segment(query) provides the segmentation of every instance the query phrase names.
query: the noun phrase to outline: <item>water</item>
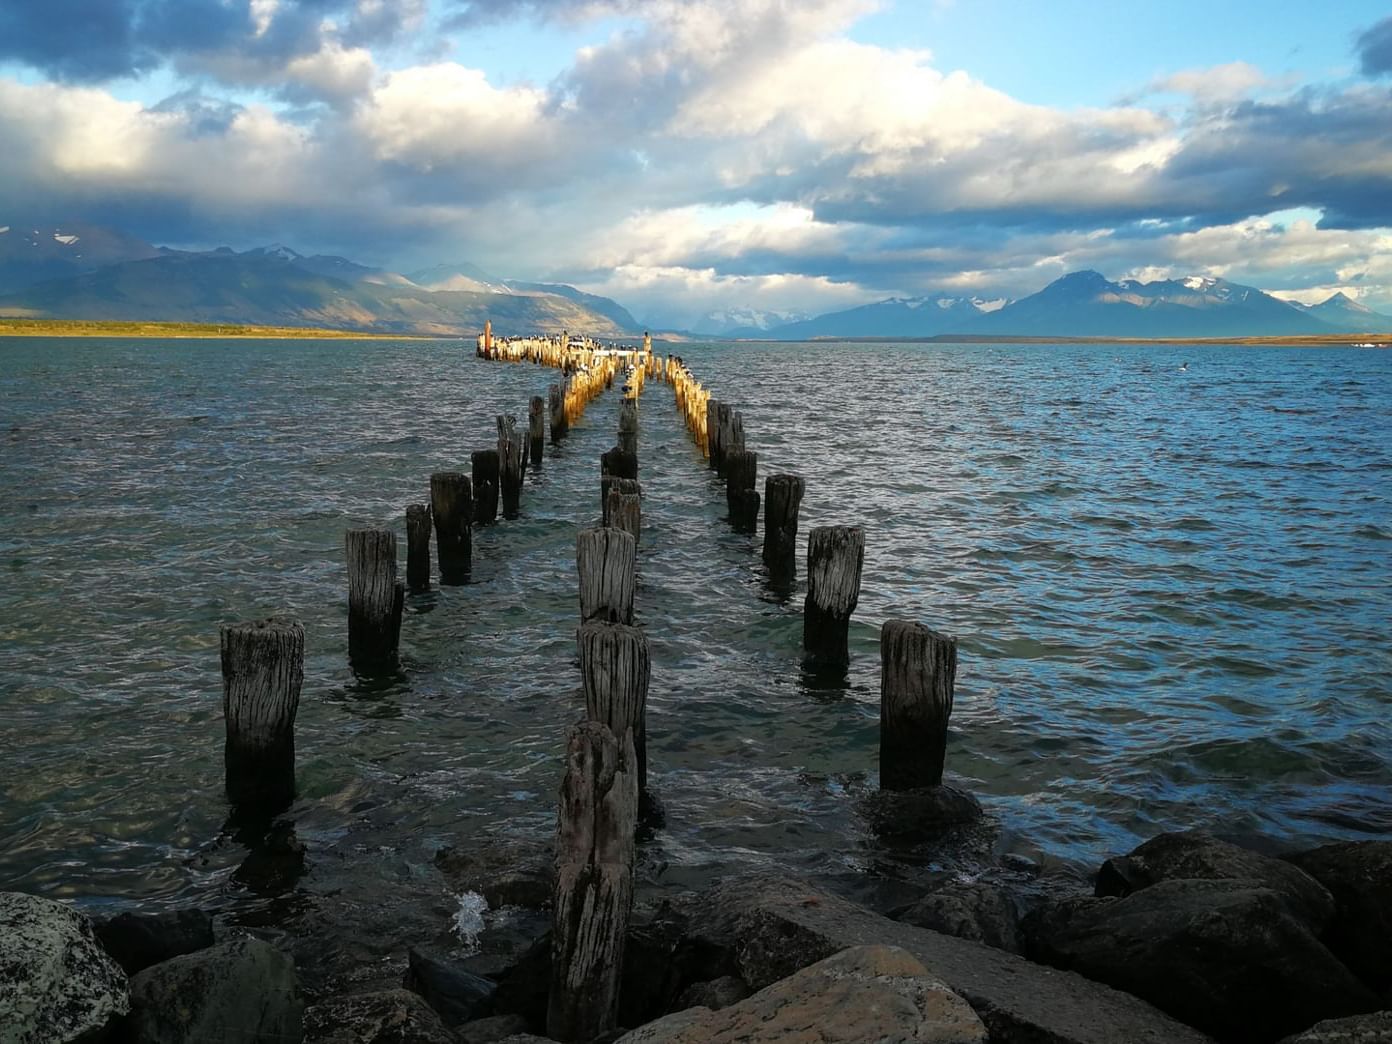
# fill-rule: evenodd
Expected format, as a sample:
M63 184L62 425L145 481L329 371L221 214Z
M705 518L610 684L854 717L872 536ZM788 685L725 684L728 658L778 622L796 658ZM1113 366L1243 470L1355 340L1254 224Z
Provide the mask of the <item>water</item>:
M1370 351L1211 347L849 345L689 346L684 357L718 396L740 408L763 474L790 469L808 478L801 525L862 524L868 532L863 587L851 634L853 665L839 684L802 672L800 603L768 588L755 539L725 525L723 492L680 425L668 386L651 382L642 398L640 449L645 495L637 609L651 642L650 769L671 821L643 850L642 894L692 888L735 869L774 865L846 884L875 873L910 880L935 872L996 873L1003 857L1072 881L1159 830L1203 827L1290 845L1392 835L1392 654L1386 640L1392 536L1392 355ZM574 651L574 534L598 515L598 454L613 444L618 397L607 394L526 482L522 518L476 531L473 583L409 599L400 679L366 684L347 670L342 531L353 525L402 525L404 505L427 499L428 476L493 443L493 416L545 391L554 371L478 360L457 345L428 342L7 341L0 344L0 886L75 900L93 911L201 903L228 920L296 936L311 984L395 973L407 942L454 940L461 892L434 865L437 849L479 850L551 836L564 725L582 713ZM218 625L278 613L298 615L307 630L306 676L298 729L300 795L288 816L309 852L308 872L292 887L253 889L235 872L248 850L224 830ZM921 620L961 639L948 774L984 799L989 827L951 845L888 846L868 831L856 802L876 787L879 623L896 616Z

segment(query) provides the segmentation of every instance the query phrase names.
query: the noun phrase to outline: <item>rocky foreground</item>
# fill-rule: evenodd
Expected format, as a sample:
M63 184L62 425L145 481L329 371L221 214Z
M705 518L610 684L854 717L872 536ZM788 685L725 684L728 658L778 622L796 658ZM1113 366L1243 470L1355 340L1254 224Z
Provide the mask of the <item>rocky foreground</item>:
M889 909L873 909L806 882L773 876L739 878L635 916L626 945L619 1029L602 1039L632 1044L756 1041L932 1041L947 1044L1119 1044L1132 1042L1266 1044L1387 1044L1392 1041L1392 841L1352 842L1274 858L1193 832L1162 835L1099 868L1095 893L1026 903L996 885L954 879ZM511 953L489 952L458 960L414 949L402 987L319 999L307 1007L291 956L252 936L217 938L210 916L196 911L121 916L98 925L63 904L18 893L0 893L0 1043L330 1041L357 1044L470 1044L543 1041L550 956L548 936L518 940ZM478 884L495 904L541 908L549 895L544 866L516 863ZM467 878L480 864L443 857L444 872Z

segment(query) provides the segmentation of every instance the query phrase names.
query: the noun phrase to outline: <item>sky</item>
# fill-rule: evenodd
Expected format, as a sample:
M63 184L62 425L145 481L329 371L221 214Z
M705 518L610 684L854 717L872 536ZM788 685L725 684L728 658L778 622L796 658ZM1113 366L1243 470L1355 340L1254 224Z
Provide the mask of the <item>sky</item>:
M1093 268L1114 279L1214 275L1312 304L1337 291L1392 313L1392 18L1385 3L1270 4L1239 0L1106 5L1090 0L180 0L5 0L0 6L0 227L88 222L120 228L161 246L245 249L274 242L401 271L467 261L501 277L567 282L614 298L651 324L688 328L708 313L750 310L802 316L895 296L968 295L990 300L1028 295L1067 272Z

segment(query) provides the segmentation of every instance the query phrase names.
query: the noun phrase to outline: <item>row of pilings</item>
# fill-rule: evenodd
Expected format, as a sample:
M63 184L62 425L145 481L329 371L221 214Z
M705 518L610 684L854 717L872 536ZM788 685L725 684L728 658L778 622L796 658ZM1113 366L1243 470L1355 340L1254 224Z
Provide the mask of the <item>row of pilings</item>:
M493 339L490 327L475 347L480 358L551 366L562 378L530 401L525 438L512 415L499 415L497 445L472 454L472 472L440 471L430 475L430 500L406 507L407 583L397 581L397 539L390 529L354 529L345 534L349 612L349 655L354 671L368 675L396 671L405 589L426 590L431 584L431 533L440 584L466 583L472 560L471 526L480 522L516 516L526 466L542 463L547 417L553 445L564 438L587 404L622 377L616 443L600 459L601 525L576 533L579 616L576 636L586 717L567 729L557 818L548 1035L560 1041L594 1040L616 1027L624 941L632 906L637 840L663 825L664 811L648 784L646 704L652 674L647 635L635 621L636 563L642 525L642 487L639 481L639 398L648 377L671 385L679 413L707 462L725 482L729 521L738 531L757 532L759 508L764 507L763 559L772 579L792 587L796 580L798 517L807 486L798 474L770 475L761 498L756 488L758 455L748 448L742 412L713 397L679 356L656 357L647 338L642 350L566 336ZM296 621L271 620L222 628L227 794L235 809L277 812L294 796L294 723L303 677L304 633ZM916 816L929 805L940 820L980 815L974 799L941 784L956 670L956 641L915 622L891 619L881 628L881 796L913 798ZM866 537L860 526L826 526L808 532L803 639L806 660L815 667L844 668L849 660L848 629L859 595ZM875 805L870 815L902 819L901 805Z

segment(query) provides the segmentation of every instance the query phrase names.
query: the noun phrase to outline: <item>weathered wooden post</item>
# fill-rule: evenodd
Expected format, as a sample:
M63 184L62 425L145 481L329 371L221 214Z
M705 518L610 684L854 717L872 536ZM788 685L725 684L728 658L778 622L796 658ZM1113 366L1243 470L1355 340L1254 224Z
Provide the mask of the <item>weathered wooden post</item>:
M956 663L956 639L915 622L892 620L884 622L881 631L880 785L882 790L904 790L939 786L942 782L949 719L953 704Z
M349 584L348 591L349 622L348 627L349 660L355 670L365 673L394 670L397 665L404 596L404 588L397 580L397 550L395 534L391 530L371 529L354 529L345 532L345 548Z
M223 706L226 732L225 747L226 794L233 805L246 812L278 812L293 800L295 788L294 771L294 724L303 680L304 632L298 620L274 619L224 626L220 629L221 669L224 687Z
M642 630L631 626L590 621L578 628L577 637L583 689L588 719L604 723L616 736L632 729L635 753L640 806L644 803L647 788L646 725L646 703L650 680L650 659L647 639Z
M636 400L626 399L621 403L618 427L618 448L636 456L637 452L638 426L638 416Z
M601 475L638 480L638 459L636 453L624 450L619 447L615 447L601 454Z
M406 523L408 544L407 559L407 584L411 591L424 591L429 589L431 576L430 551L432 519L429 506L422 504L412 504L406 508Z
M504 516L515 518L519 511L524 465L524 445L516 428L516 418L510 414L497 416L497 451L500 463L500 481Z
M485 350L490 358L493 356L493 341L491 319L486 319L484 327L484 344Z
M800 476L789 474L770 475L766 480L764 502L764 532L763 559L773 579L780 582L790 581L796 575L796 543L800 505L805 489L805 482Z
M641 497L636 493L627 493L611 488L609 492L604 514L606 525L623 530L633 536L636 545L641 541ZM632 480L618 480L625 483Z
M551 976L545 1033L555 1040L570 1042L589 1041L616 1027L626 930L632 909L638 792L633 737L627 730L620 738L599 721L585 721L570 727L567 737L566 770L560 792L556 842L551 955Z
M562 384L551 384L548 389L550 424L550 435L553 445L564 438L568 431L568 421L565 410L564 379Z
M728 407L717 399L707 399L706 411L708 459L709 467L719 471L723 462L723 445L721 440L723 432L722 417L728 414Z
M471 526L473 507L470 478L460 472L435 472L431 477L432 512L435 527L440 580L442 584L461 584L467 582L471 566L472 533Z
M760 496L756 489L757 469L757 453L744 450L736 450L726 454L724 465L727 484L726 488L727 504L730 520L736 530L753 532L757 526Z
M612 475L602 474L601 479L601 499L602 525L610 525L609 511L610 507L609 499L611 492L616 491L622 494L630 494L636 496L641 496L641 485L635 480L616 477Z
M540 465L543 459L543 447L545 435L545 403L541 396L534 396L530 399L528 419L529 423L530 458L533 466Z
M849 662L848 637L849 619L857 604L864 556L864 531L859 527L818 527L810 530L808 546L808 590L804 606L804 648L814 663L826 666L846 666Z
M476 523L491 523L496 520L498 507L500 474L500 453L495 449L475 451L471 454L472 475L473 513L472 521Z
M613 623L632 624L636 562L636 542L629 533L611 526L581 530L577 537L577 565L582 623L595 619Z

